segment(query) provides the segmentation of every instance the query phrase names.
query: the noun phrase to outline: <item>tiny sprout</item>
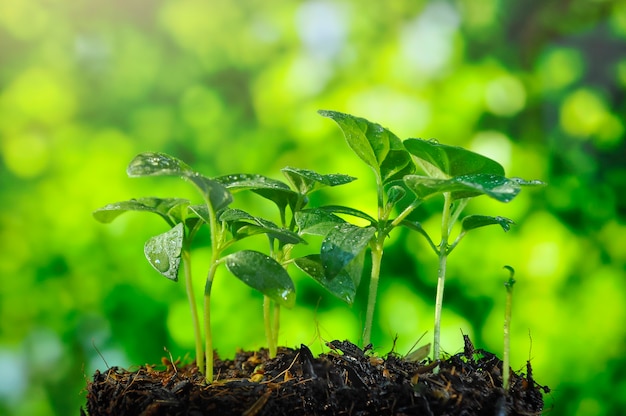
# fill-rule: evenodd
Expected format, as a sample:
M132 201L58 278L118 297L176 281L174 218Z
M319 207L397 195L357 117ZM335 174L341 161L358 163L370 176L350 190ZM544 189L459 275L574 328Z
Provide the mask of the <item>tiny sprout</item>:
M506 395L508 394L509 388L510 366L510 326L511 320L512 298L513 286L516 282L514 278L515 270L509 265L503 267L510 272L510 276L507 282L503 283L507 292L505 309L504 328L504 342L503 365L503 387Z

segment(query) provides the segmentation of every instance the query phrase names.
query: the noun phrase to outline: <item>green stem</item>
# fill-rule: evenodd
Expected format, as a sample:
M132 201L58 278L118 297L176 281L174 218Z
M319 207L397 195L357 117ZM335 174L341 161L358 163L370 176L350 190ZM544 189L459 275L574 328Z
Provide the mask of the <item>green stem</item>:
M268 343L269 354L270 358L274 358L276 355L276 351L277 347L275 342L275 338L273 332L271 317L271 300L268 296L264 296L263 309L264 323L267 343Z
M219 262L220 255L222 250L221 244L223 240L223 229L219 227L215 212L209 200L206 201L209 214L209 224L211 236L211 255L210 266L205 285L204 298L204 311L203 315L205 338L206 364L205 379L210 384L213 380L213 370L214 362L213 343L210 318L210 302L212 285Z
M391 223L391 227L395 227L399 225L404 219L420 205L422 201L417 199L414 201L401 212Z
M280 306L278 303L274 303L273 318L273 327L272 331L274 338L273 342L275 347L274 354L271 358L275 357L277 352L278 340L279 331L280 323Z
M372 247L371 253L372 259L372 266L370 283L369 287L367 307L366 314L366 318L363 337L363 345L366 346L370 344L374 310L376 301L378 284L380 273L380 269L383 253L383 244L378 240Z
M434 353L434 360L438 360L440 356L440 341L441 323L441 319L443 300L445 279L446 271L447 255L443 251L439 256L438 278L436 295L435 314L434 339L434 345L433 349Z
M450 210L451 206L451 193L444 193L444 205L442 215L441 240L438 250L439 263L436 294L435 317L433 351L433 356L434 360L438 360L440 356L440 345L441 319L445 281L448 250L448 243L449 233L451 226L450 222L451 214Z
M511 275L508 281L505 285L507 293L505 309L504 332L504 343L503 366L503 387L505 391L505 394L508 394L509 388L510 364L510 327L512 311L512 297L513 287L515 280L513 279L514 271L510 266L504 266L510 271Z
M192 282L191 263L191 258L189 249L187 248L182 250L182 258L184 267L186 290L191 311L195 339L196 363L201 372L204 367L204 354L202 342L202 338L200 328L200 324L195 296Z
M210 307L211 289L216 270L219 263L215 257L217 256L213 256L212 261L206 281L204 297L204 312L203 316L204 322L205 342L206 360L206 366L205 377L207 382L210 383L213 381L213 342L211 329L210 312Z

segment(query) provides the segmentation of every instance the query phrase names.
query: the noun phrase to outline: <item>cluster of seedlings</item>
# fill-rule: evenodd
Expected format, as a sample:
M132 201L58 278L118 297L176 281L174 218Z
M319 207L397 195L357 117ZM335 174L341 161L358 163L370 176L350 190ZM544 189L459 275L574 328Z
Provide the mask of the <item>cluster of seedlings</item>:
M335 205L309 206L310 194L322 188L343 185L357 179L345 174L322 174L309 170L287 167L281 170L287 181L281 181L256 174L234 174L210 178L194 170L184 162L167 154L150 152L137 155L129 164L127 172L130 177L177 176L190 183L198 190L203 202L199 205L182 198L139 198L107 205L93 212L97 220L107 224L126 211L143 211L160 215L169 226L168 231L150 238L144 246L145 257L157 271L169 279L176 281L182 265L195 336L196 364L209 384L214 379L213 340L210 323L212 287L217 268L223 265L237 278L264 295L263 312L269 357L276 356L281 307L291 308L296 300L294 283L287 271L292 265L303 271L331 293L349 304L353 302L363 274L366 255L371 256L371 271L362 343L369 345L385 242L396 227L406 227L422 235L438 258L433 347L433 362L440 359L440 329L447 259L469 231L489 225L497 225L507 232L513 221L499 216L473 215L461 216L471 198L485 195L501 202L509 202L517 196L522 186L538 185L542 182L505 177L503 167L494 160L460 147L444 145L432 140L408 139L403 141L386 128L362 118L333 111L320 111L321 115L335 121L341 129L350 148L373 171L376 187L375 217L351 207ZM203 314L198 315L191 271L191 248L197 233L205 225L210 230L211 260L205 280ZM276 222L230 206L238 192L251 192L273 202L277 209ZM434 238L415 219L414 210L432 198L443 198L440 235ZM306 243L306 235L318 235L323 239L319 248L304 257L292 257L294 246ZM238 241L260 234L267 236L267 244L262 251L245 249L236 251ZM506 332L510 321L510 310L507 306ZM507 286L509 293L513 283L512 276Z

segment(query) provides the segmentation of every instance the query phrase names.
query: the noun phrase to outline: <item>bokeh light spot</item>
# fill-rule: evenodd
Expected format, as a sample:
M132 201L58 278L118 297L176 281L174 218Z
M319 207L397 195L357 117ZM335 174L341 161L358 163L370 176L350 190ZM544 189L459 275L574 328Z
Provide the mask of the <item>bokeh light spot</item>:
M444 2L432 2L427 4L422 13L405 27L401 35L401 48L403 56L409 65L429 76L436 77L448 64L452 56L454 43L454 36L460 23L460 18L457 10L449 4Z
M35 38L45 32L49 25L49 13L35 1L23 0L18 1L12 1L0 2L0 27L4 27L13 36L19 39L26 40Z
M296 14L296 19L298 34L303 42L307 51L314 56L326 58L332 58L340 54L344 45L347 31L346 24L346 13L338 4L328 1L309 1L302 4L299 8Z
M506 172L510 168L512 153L512 148L510 140L505 134L497 131L481 131L476 134L472 140L470 146L471 150L494 160L501 164L505 169Z
M580 79L584 70L584 61L579 50L571 48L560 48L553 49L545 53L543 57L539 60L537 71L542 90L546 92L558 91Z
M582 139L589 139L593 137L597 142L607 144L619 142L624 129L622 122L611 114L604 99L596 92L587 88L583 88L572 93L563 101L560 111L560 122L563 130L572 136Z
M511 116L519 112L524 108L526 101L526 91L521 81L515 77L507 75L495 79L488 84L486 90L486 105L491 113L501 116Z
M7 167L12 173L21 178L32 178L38 176L45 170L49 163L49 144L46 138L37 133L26 133L21 135L7 137L1 142L2 150L2 157Z
M0 108L4 107L5 111L17 113L18 117L23 117L52 125L65 121L71 117L75 111L76 101L71 88L62 77L47 70L39 68L31 68L21 73L6 89L0 97Z

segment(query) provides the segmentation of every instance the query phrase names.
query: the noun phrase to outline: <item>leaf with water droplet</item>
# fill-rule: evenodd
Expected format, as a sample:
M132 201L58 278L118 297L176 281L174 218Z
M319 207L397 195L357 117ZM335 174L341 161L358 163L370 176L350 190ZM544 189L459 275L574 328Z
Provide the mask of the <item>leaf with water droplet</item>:
M177 207L185 208L189 203L189 200L178 198L168 198L164 199L160 198L151 197L149 198L143 198L135 199L109 204L94 211L93 215L95 219L103 223L109 223L122 214L129 211L141 211L154 213L162 217L171 225L177 222L177 218L172 211Z
M164 276L174 281L178 281L178 272L180 264L184 235L184 228L182 223L180 223L165 233L153 237L148 240L144 247L144 253L150 264L160 273Z
M274 223L259 217L254 216L240 209L228 209L221 213L219 220L227 223L234 238L238 240L254 235L265 234L282 242L288 244L307 243L297 234L284 228L279 227Z
M517 183L518 185L522 186L539 187L544 186L547 184L546 183L540 180L526 180L521 178L515 177L513 177L509 179Z
M292 190L288 185L280 181L258 174L231 174L214 178L229 190L233 192L244 190L249 190L273 202L282 210L288 205L294 206L298 198L298 194Z
M503 217L499 216L493 217L494 216L475 215L471 215L466 217L462 221L462 226L463 230L468 231L473 229L482 227L490 225L500 225L505 232L509 231L511 225L515 223L510 219Z
M270 257L257 251L247 250L244 250L231 254L223 258L227 268L232 274L251 287L269 297L280 304L289 308L293 307L295 303L295 287L290 277L282 265Z
M461 185L464 189L452 193L453 199L458 199L474 197L483 194L488 196L501 202L509 202L515 198L521 190L519 182L497 175L481 173L477 174L457 176L451 179Z
M206 202L210 203L214 211L216 212L221 210L228 206L233 200L233 198L229 191L222 185L216 181L194 172L194 173L184 176L188 180L194 184L203 195Z
M454 200L475 197L483 194L502 202L510 202L520 191L520 187L518 183L502 176L487 174L475 174L473 175L464 175L448 179L444 179L415 175L408 175L404 177L404 181L408 188L420 198L425 199L435 195L450 192Z
M318 210L336 214L342 214L349 215L354 217L363 219L368 221L372 224L376 224L377 222L373 217L369 215L362 211L348 207L337 205L329 205L316 208Z
M408 139L403 142L405 147L415 158L416 163L424 172L428 176L436 178L448 178L463 175L476 174L480 173L485 174L491 174L500 176L504 176L504 169L498 162L479 154L457 146L444 145L432 140L412 139Z
M128 176L132 177L155 176L183 176L193 172L189 166L181 160L167 154L158 152L146 152L136 155L128 166L127 171Z
M300 233L324 236L337 224L345 223L345 220L328 211L320 209L307 209L296 212L295 219L298 229Z
M331 279L327 278L324 272L324 268L319 255L310 255L304 257L295 259L295 263L297 267L312 278L333 295L351 305L354 301L356 293L356 287L352 277L345 269L339 272L336 276Z
M406 175L415 173L416 167L409 152L405 148L401 140L394 135L389 136L390 149L387 155L381 164L381 174L383 182L387 183L391 181L400 179Z
M334 111L320 110L318 113L335 121L341 129L349 146L360 159L373 169L373 170L382 183L381 165L387 156L391 147L390 136L400 141L394 134L380 125L369 121L363 118L357 117L347 114Z
M281 170L282 172L292 185L300 194L305 195L324 187L328 186L333 187L349 183L357 179L353 177L341 174L320 174L311 170L294 168L292 167L286 167Z
M327 278L333 278L368 246L376 231L375 227L367 227L363 228L347 223L343 223L335 226L328 234L322 243L320 255L321 262L324 266L325 274Z

